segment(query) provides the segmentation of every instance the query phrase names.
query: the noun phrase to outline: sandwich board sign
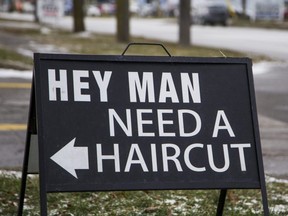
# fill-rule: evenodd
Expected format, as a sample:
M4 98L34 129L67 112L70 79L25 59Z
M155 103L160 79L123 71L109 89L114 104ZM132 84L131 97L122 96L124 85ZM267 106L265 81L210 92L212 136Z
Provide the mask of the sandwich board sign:
M261 189L264 214L269 215L258 126L253 81L251 60L247 58L212 58L129 56L70 55L62 54L37 54L33 55L35 64L26 149L29 153L30 134L37 134L39 153L39 162L41 215L47 215L47 193L56 192L110 191L125 190L162 190L221 189L221 194L219 200L217 214L222 214L227 189ZM28 155L25 164L27 174ZM23 190L25 195L25 181Z
M64 0L37 0L37 12L39 17L41 21L45 21L45 19L54 18L59 18L64 16L64 10L65 4Z

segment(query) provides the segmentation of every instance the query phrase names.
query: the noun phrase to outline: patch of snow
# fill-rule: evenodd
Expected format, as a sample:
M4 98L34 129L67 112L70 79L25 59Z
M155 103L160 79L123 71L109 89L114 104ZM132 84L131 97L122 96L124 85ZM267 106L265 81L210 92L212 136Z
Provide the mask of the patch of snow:
M186 203L181 203L181 204L175 207L174 210L179 211L177 212L181 212L182 215L186 215L187 214Z
M32 49L33 50L37 52L60 52L67 51L63 48L54 46L55 45L48 44L42 45L44 44L38 44L38 43L34 41L30 41L29 45Z
M29 45L28 48L24 48L20 47L17 49L17 52L22 55L32 58L33 58L33 54L36 52L43 53L63 53L68 51L65 48L57 47L53 45L49 44L38 44L38 43L34 41L30 41L28 45Z
M0 175L3 176L10 176L8 177L12 176L11 177L21 178L22 176L22 172L16 171L1 170L0 171Z
M254 63L253 66L253 74L256 75L266 73L268 72L267 67L268 64L269 66L268 62L260 62L258 63Z
M253 68L252 66L253 72L253 74L256 75L264 74L266 73L273 72L274 69L277 68L287 67L287 63L279 62L275 62L261 61L263 62L253 63Z
M0 68L0 78L18 78L31 80L33 75L32 72L33 71L23 71L11 69L6 69Z
M29 50L19 47L18 49L17 47L17 53L18 53L24 56L32 58L33 56L33 51Z
M274 183L272 182L279 183L283 183L288 184L288 180L282 179L278 179L274 177L266 176L266 182L269 183Z
M18 171L4 170L0 170L0 176L4 176L11 177L20 178L18 179L22 178L22 171ZM38 174L28 174L27 177L32 179L38 177Z
M52 30L49 28L45 27L41 27L40 32L45 35L46 35L50 34Z
M284 213L288 211L288 209L287 205L279 204L280 205L275 205L272 209L273 213L279 214L280 213Z
M170 199L168 199L164 201L166 204L173 205L176 203L176 200Z
M11 13L2 13L1 11L0 16L1 18L13 20L31 21L35 20L34 19L34 15L32 14L28 14L15 12Z
M82 38L90 38L94 35L92 33L88 31L83 31L85 32L82 32L75 34L75 37Z

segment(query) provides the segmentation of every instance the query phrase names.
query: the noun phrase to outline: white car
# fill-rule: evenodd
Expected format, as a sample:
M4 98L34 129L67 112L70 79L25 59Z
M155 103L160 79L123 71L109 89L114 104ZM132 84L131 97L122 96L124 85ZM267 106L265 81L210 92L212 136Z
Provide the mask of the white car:
M93 5L89 5L87 8L86 13L87 16L101 16L101 12L100 10L97 6Z

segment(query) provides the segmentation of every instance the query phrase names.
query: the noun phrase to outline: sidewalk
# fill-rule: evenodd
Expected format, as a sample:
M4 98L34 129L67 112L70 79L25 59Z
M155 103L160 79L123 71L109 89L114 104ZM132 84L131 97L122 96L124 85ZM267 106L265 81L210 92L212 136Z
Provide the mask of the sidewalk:
M288 179L288 171L287 167L288 163L288 124L286 123L275 120L258 114L258 118L260 131L260 135L262 148L262 152L264 164L264 169L266 174L284 179Z

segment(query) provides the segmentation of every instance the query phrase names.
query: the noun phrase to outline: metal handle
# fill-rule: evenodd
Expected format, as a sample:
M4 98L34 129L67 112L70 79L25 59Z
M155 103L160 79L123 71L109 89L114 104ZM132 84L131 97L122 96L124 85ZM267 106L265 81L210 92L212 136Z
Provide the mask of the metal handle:
M125 55L126 51L128 50L130 46L136 46L134 45L141 46L158 46L162 47L169 57L171 57L171 55L168 51L164 46L165 45L163 45L159 43L129 43L123 52L122 55Z

